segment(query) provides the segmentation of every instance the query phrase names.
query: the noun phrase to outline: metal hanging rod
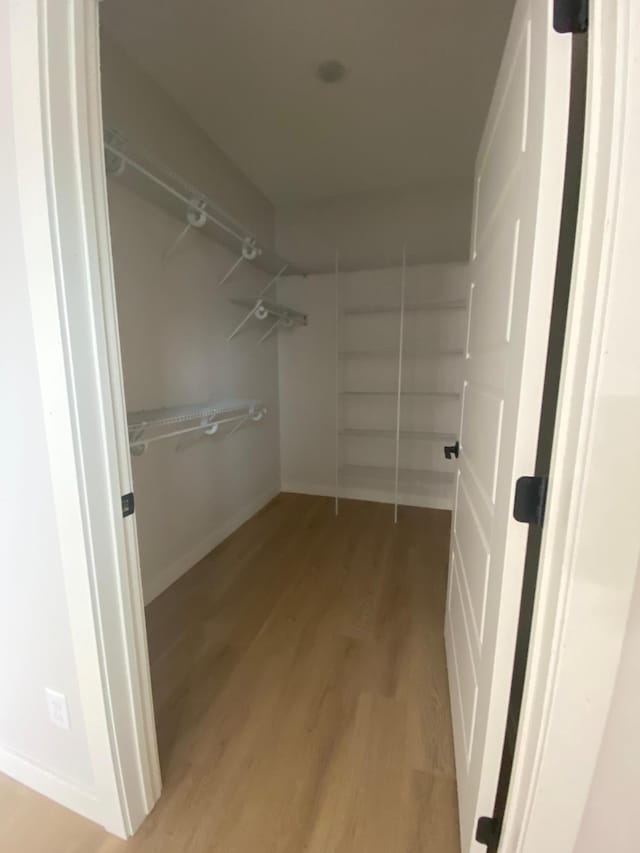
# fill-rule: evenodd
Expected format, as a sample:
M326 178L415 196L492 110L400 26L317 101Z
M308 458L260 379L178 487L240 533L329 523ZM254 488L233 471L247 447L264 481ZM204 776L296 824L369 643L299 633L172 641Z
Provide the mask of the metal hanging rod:
M264 404L256 400L231 398L200 404L193 404L127 413L130 449L133 455L142 455L150 443L198 431L206 435L215 435L223 424L236 424L228 434L234 434L247 420L258 421L263 418L267 410Z
M239 259L218 284L222 284L243 261L261 260L260 266L270 271L281 269L287 263L268 248L260 244L256 236L215 203L204 193L198 190L166 166L141 151L132 152L128 139L118 131L106 128L104 143L106 155L107 174L116 177L122 177L127 169L139 176L185 207L186 223L164 256L169 257L182 242L191 229L200 229L209 223L225 235L224 243L239 243L241 252ZM290 271L300 273L300 269Z
M220 286L226 282L237 268L245 261L251 261L255 259L260 252L257 246L249 239L247 239L243 242L240 256L238 258L225 274L218 282L218 286Z

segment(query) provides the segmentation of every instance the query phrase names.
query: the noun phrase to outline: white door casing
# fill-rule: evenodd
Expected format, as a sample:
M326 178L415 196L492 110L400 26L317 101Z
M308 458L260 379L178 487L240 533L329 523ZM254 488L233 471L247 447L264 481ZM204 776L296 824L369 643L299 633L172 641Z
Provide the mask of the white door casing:
M469 316L463 386L459 459L452 530L445 634L451 698L463 853L487 849L474 840L477 817L492 814L505 730L528 528L513 519L512 512L516 478L534 473L562 199L570 85L571 37L552 31L552 1L518 0L477 159L470 271Z
M98 10L96 0L16 0L9 4L9 17L14 110L8 132L15 133L17 177L20 204L17 210L27 263L26 275L35 341L59 542L83 718L95 784L81 788L34 762L19 762L20 780L123 837L133 834L159 798L161 785L134 518L122 519L121 495L131 489L131 473L119 347L108 218L100 92Z

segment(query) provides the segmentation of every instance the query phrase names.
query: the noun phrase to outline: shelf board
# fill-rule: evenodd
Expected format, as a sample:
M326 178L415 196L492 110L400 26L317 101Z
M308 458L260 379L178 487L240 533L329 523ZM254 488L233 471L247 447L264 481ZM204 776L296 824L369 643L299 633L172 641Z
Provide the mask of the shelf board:
M400 437L406 439L412 440L443 441L449 441L455 438L455 433L415 430L400 430ZM389 439L395 439L396 435L396 431L392 429L344 429L339 431L340 435L350 438L367 437Z
M188 210L202 211L206 218L206 224L193 229L237 253L243 240L251 240L259 249L259 253L252 264L265 271L274 274L288 262L267 246L260 243L252 232L228 213L202 191L137 145L114 128L105 128L104 141L107 176L163 210L175 218L180 228L184 227ZM292 264L288 264L287 274L303 274L304 271Z
M259 297L233 297L228 300L232 303L247 308L252 308L255 313L262 310L265 316L271 316L285 320L292 320L306 325L308 319L306 314L297 310L277 302Z
M410 304L405 306L405 313L417 313L437 311L452 311L465 310L467 306L466 300L460 299L458 300L443 300L425 303L420 303ZM400 313L400 306L376 305L363 305L343 309L342 313L346 316L355 315L394 314Z
M460 357L464 355L464 349L409 350L403 351L403 359L435 358L444 357ZM365 358L369 357L376 358L398 358L398 347L391 349L374 349L352 350L342 350L339 354L341 358Z
M453 485L455 474L436 470L399 468L399 483L403 489L420 488L424 490L449 488ZM342 465L338 471L342 482L348 481L375 482L379 485L385 485L392 488L395 484L395 467L389 466Z
M244 399L229 398L205 403L191 404L130 412L126 413L129 430L135 430L147 427L163 427L181 424L189 421L214 418L220 415L227 415L253 411L262 406L261 402L251 399Z
M435 397L443 399L460 399L460 394L456 392L428 391L402 391L400 396L407 397ZM340 392L340 396L388 396L397 397L397 391L377 390L346 390Z

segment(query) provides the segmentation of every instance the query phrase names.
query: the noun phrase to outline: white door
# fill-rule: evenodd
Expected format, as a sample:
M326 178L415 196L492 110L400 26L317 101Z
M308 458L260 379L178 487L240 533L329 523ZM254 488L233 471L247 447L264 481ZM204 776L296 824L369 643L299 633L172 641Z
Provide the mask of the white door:
M543 385L562 197L570 83L571 36L552 31L552 0L518 0L476 164L474 210L470 275L469 311L460 435L460 446L451 545L445 634L452 708L463 853L487 850L474 840L477 817L492 815L505 729L528 527L513 520L514 485L518 476L533 474Z

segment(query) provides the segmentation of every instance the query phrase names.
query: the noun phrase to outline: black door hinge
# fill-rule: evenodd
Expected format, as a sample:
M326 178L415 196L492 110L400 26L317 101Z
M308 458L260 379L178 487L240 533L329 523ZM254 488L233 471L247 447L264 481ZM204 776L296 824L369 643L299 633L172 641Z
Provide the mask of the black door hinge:
M542 527L544 522L548 481L546 476L527 476L518 478L516 485L513 514L515 519L520 522L537 525Z
M487 817L479 817L476 828L476 841L490 848L495 849L498 843L500 834L500 822L497 818Z
M131 516L134 512L134 496L133 492L129 492L121 497L122 513L124 517Z
M587 31L588 27L588 0L554 0L553 22L554 30L560 33L583 33Z

